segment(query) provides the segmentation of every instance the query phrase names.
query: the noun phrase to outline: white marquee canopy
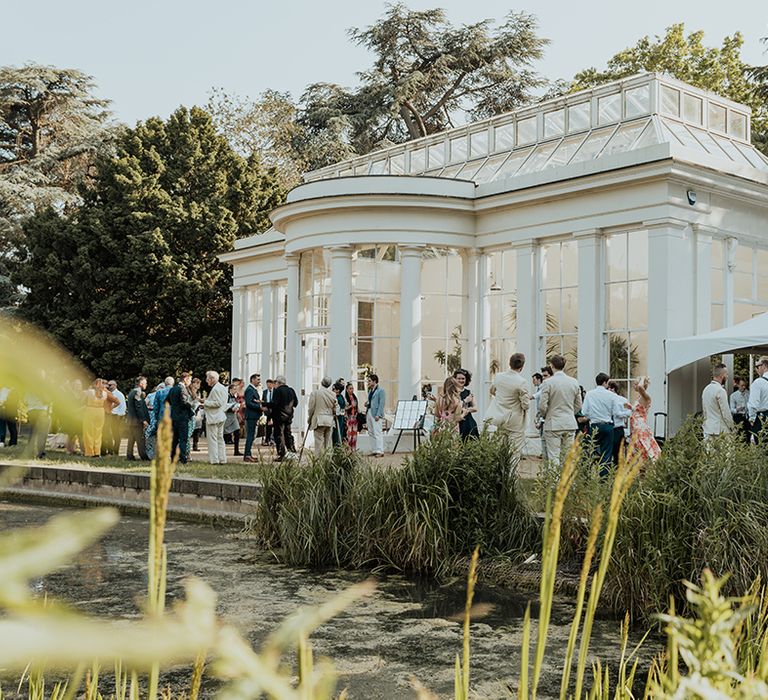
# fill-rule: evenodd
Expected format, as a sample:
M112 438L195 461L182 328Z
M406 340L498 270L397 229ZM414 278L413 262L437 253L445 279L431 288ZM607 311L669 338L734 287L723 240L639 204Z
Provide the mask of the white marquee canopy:
M713 355L730 353L735 351L750 352L754 354L768 354L768 313L763 313L741 323L709 333L679 338L672 338L665 340L665 361L667 374L696 361Z

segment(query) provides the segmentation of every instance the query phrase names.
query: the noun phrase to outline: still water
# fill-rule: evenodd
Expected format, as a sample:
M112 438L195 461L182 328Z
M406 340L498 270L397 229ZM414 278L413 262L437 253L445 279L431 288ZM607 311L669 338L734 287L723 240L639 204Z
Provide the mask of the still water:
M413 698L410 681L413 676L441 697L452 697L455 654L461 652L461 621L465 593L463 581L443 586L396 575L380 576L376 592L315 631L311 640L316 654L332 658L340 675L339 688L347 687L350 699ZM219 615L240 629L256 647L281 620L300 606L316 604L329 598L333 593L367 577L363 572L309 570L281 565L254 544L232 532L174 520L167 525L169 602L182 595L181 582L191 574L206 580L219 595ZM139 616L138 602L146 591L147 520L124 515L115 529L66 568L33 583L38 593L62 599L89 613L130 618ZM475 602L488 604L490 611L472 625L471 685L478 698L509 698L519 672L522 617L530 595L503 588L479 586ZM540 698L557 696L563 653L574 608L566 599L555 606ZM0 503L0 527L4 529L41 524L63 508ZM618 621L601 618L594 629L591 651L604 660L615 661L618 655ZM205 696L215 692L216 681L206 680ZM652 649L648 650L640 666L647 666ZM173 673L167 680L180 683L182 679Z

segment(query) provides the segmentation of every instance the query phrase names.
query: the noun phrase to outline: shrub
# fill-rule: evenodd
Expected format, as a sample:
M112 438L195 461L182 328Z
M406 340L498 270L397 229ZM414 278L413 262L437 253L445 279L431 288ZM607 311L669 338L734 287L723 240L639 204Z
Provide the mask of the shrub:
M463 443L447 432L440 432L414 452L400 467L384 468L338 448L311 460L307 466L284 463L265 474L261 502L254 524L255 533L270 546L281 547L288 562L301 565L330 565L360 567L387 567L421 573L440 573L452 568L456 558L468 556L478 544L485 554L502 554L513 557L531 551L539 540L539 526L519 493L512 450L506 441L484 434L477 440Z
M744 593L759 575L765 581L768 575L768 449L765 444L747 447L738 435L724 435L706 444L701 441L701 420L691 419L666 445L657 463L649 466L643 478L639 479L628 496L621 515L607 587L616 607L643 618L666 607L671 594L682 611L686 605L685 581L696 581L702 569L709 568L717 578L732 573L725 587L726 594Z

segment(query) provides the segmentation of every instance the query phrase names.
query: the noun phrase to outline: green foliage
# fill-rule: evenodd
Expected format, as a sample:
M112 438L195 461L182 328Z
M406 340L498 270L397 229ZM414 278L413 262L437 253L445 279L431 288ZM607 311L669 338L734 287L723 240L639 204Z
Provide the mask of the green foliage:
M627 48L609 59L606 70L591 68L581 71L575 75L571 87L573 91L588 88L638 73L649 71L665 73L695 86L747 105L752 109L752 123L753 141L765 150L768 145L768 106L766 82L767 72L757 72L740 58L744 39L738 31L732 36L726 36L720 48L704 46L704 31L691 32L686 36L683 22L669 26L664 36L642 37L635 46Z
M440 432L413 453L399 469L380 469L358 455L341 450L327 452L301 469L287 463L265 472L261 504L256 515L255 532L268 546L281 547L287 562L300 565L383 566L406 571L448 573L457 557L467 557L477 545L488 554L518 555L527 552L537 542L539 526L518 492L512 448L504 441L484 434L479 440L462 443L448 432Z
M722 436L705 445L701 442L701 420L691 419L674 437L670 438L655 465L650 465L627 498L620 520L613 562L607 587L615 607L645 618L666 607L671 594L682 611L686 603L685 581L695 580L703 568L709 568L718 576L731 574L725 591L743 594L757 577L768 580L768 530L764 527L768 517L768 451L765 444L748 447L739 434Z
M243 160L217 132L209 114L200 108L180 108L166 121L154 118L122 131L116 141L114 156L102 155L96 160L94 180L76 217L67 220L51 209L35 214L24 226L28 253L18 274L18 282L30 290L21 307L22 315L45 328L99 375L127 378L140 372L156 376L188 370L223 369L229 365L228 339L231 325L231 268L219 262L216 255L231 248L237 237L255 234L267 226L267 213L281 201L272 171L263 170L256 159Z
M447 20L443 9L412 11L400 2L388 6L383 17L366 29L353 28L349 32L353 40L374 54L373 66L360 73L360 87L350 91L336 85L320 83L310 86L304 96L303 122L321 127L335 123L358 153L365 153L385 142L401 142L439 132L453 125L458 112L467 112L474 118L481 118L507 111L530 100L530 90L544 83L530 66L540 57L547 41L536 35L537 21L533 15L510 12L496 28L490 19L454 28Z
M66 208L79 202L78 189L87 176L87 170L95 152L102 148L110 133L105 127L108 116L106 109L108 102L93 96L95 86L92 78L78 70L33 64L0 67L0 308L16 305L22 296L11 278L15 265L15 254L23 242L20 227L23 218L47 206Z

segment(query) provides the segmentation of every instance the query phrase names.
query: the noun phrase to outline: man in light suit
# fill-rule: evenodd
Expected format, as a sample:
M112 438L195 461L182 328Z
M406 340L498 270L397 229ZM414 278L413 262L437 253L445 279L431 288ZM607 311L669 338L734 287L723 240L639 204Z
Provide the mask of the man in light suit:
M499 416L494 422L498 425L499 431L509 436L515 451L522 450L524 443L527 420L527 414L531 398L528 384L522 374L525 363L525 357L523 353L515 353L509 359L510 371L498 373L494 377L490 392L495 397L499 412Z
M379 385L379 377L375 374L368 375L368 399L366 405L367 409L366 418L366 425L371 441L372 456L377 457L384 457L384 440L383 431L385 399L385 392Z
M315 453L319 454L332 447L331 436L335 419L337 402L336 395L331 388L332 378L327 376L322 379L320 387L311 393L308 402L308 428L314 431L314 439Z
M730 432L733 428L734 424L730 409L727 393L724 387L728 374L727 367L721 363L716 365L713 370L713 379L702 392L702 407L704 419L703 429L705 440L723 433Z
M219 373L214 371L207 371L206 376L206 381L210 388L210 393L203 403L206 419L206 434L208 445L208 456L210 464L225 464L227 460L223 429L226 417L226 411L229 401L227 388L219 382Z
M563 372L567 362L564 357L557 355L551 358L551 365L554 370L553 376L542 384L539 402L539 411L544 421L544 438L549 459L555 466L559 466L564 455L571 448L578 425L575 415L581 410L582 402L581 392L577 380L568 376Z

